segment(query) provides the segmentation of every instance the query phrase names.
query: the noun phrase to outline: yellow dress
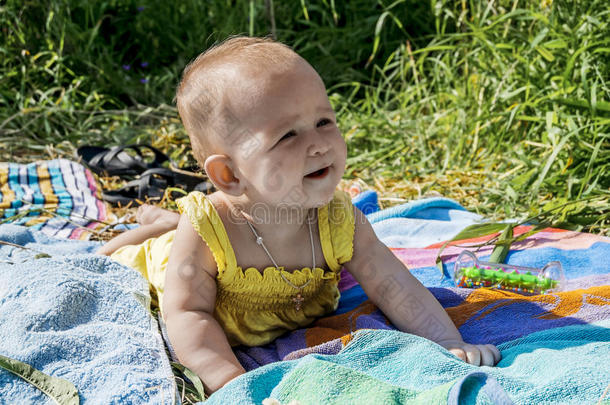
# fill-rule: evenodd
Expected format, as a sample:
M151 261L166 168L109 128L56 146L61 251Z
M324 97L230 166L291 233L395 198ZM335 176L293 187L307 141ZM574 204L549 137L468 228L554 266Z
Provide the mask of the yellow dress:
M254 267L243 268L237 265L234 251L220 217L212 203L203 193L193 192L177 201L180 212L188 216L194 228L201 236L211 251L218 267L217 281L217 293L214 316L225 332L231 345L257 346L270 342L287 331L307 326L317 318L334 311L337 307L340 294L337 286L339 281L342 264L351 260L353 251L354 213L350 195L337 189L332 199L328 204L318 208L318 227L322 249L329 271L317 267L313 269L306 267L289 272L280 266L281 271L269 266L262 273ZM138 270L150 282L153 305L161 305L166 267L175 230L156 238L152 238L138 245L130 245L121 248L110 256L115 260ZM294 285L300 286L311 280L301 291L289 285L280 275L280 271ZM297 311L294 299L299 291L304 301Z

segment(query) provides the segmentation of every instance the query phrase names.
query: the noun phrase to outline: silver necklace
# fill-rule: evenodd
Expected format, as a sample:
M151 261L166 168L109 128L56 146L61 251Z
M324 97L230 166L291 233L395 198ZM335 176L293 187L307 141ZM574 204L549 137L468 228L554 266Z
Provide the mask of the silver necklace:
M263 238L258 234L254 227L250 222L245 216L242 210L240 210L243 216L246 220L256 239L256 243L263 248L266 253L278 271L283 280L292 287L300 291L292 298L292 300L295 304L295 310L300 311L304 299L301 294L300 290L302 290L310 283L312 279L310 279L302 285L298 286L289 281L283 274L276 262L263 242ZM311 221L309 219L309 213L307 219L309 230L311 244L312 254L312 273L315 268L315 254Z

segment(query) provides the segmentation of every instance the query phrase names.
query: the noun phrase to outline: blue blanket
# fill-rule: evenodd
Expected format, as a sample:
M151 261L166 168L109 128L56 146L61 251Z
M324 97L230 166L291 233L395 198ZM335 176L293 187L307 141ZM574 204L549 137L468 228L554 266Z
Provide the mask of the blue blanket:
M15 225L1 225L0 230L0 241L26 246L30 251L0 243L0 354L26 363L48 375L70 381L79 390L80 400L93 403L174 404L176 389L171 369L156 322L148 310L150 298L147 284L138 272L113 262L106 257L90 254L99 244L50 238L38 231ZM8 404L51 403L48 397L23 380L0 368L0 402Z
M423 247L452 238L467 226L485 221L482 216L468 211L455 201L447 198L438 197L416 200L385 209L380 210L377 201L377 194L373 191L366 191L353 198L353 204L364 213L371 224L378 238L389 247L398 248Z

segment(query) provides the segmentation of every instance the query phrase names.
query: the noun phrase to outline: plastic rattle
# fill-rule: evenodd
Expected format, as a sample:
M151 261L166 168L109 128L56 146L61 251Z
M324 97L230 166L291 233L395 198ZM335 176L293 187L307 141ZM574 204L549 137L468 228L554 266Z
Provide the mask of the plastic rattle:
M470 251L464 250L457 258L454 269L454 280L457 287L475 288L484 287L503 289L527 295L561 291L565 285L565 276L560 262L556 261L549 262L542 269L481 261Z

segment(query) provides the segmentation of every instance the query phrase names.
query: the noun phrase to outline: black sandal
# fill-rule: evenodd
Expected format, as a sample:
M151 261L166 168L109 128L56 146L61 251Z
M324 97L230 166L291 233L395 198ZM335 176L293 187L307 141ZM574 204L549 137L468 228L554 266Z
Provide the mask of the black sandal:
M161 167L163 163L169 161L168 156L152 146L145 144L135 144L131 145L114 147L110 149L96 146L82 146L77 149L77 155L93 172L99 175L105 175L109 176L120 175L134 176L142 173L149 169ZM148 149L154 153L154 160L151 162L147 162L142 153L142 149ZM126 152L125 149L133 149L137 154L134 156Z
M181 173L164 168L156 168L145 171L138 179L130 181L124 186L116 190L102 191L102 199L116 205L125 206L129 204L136 206L149 201L160 201L163 197L167 188L172 187L179 188L187 192L194 191L200 191L206 193L211 192L214 188L212 184L203 177L199 176ZM181 197L181 193L177 192L171 195L174 198Z

